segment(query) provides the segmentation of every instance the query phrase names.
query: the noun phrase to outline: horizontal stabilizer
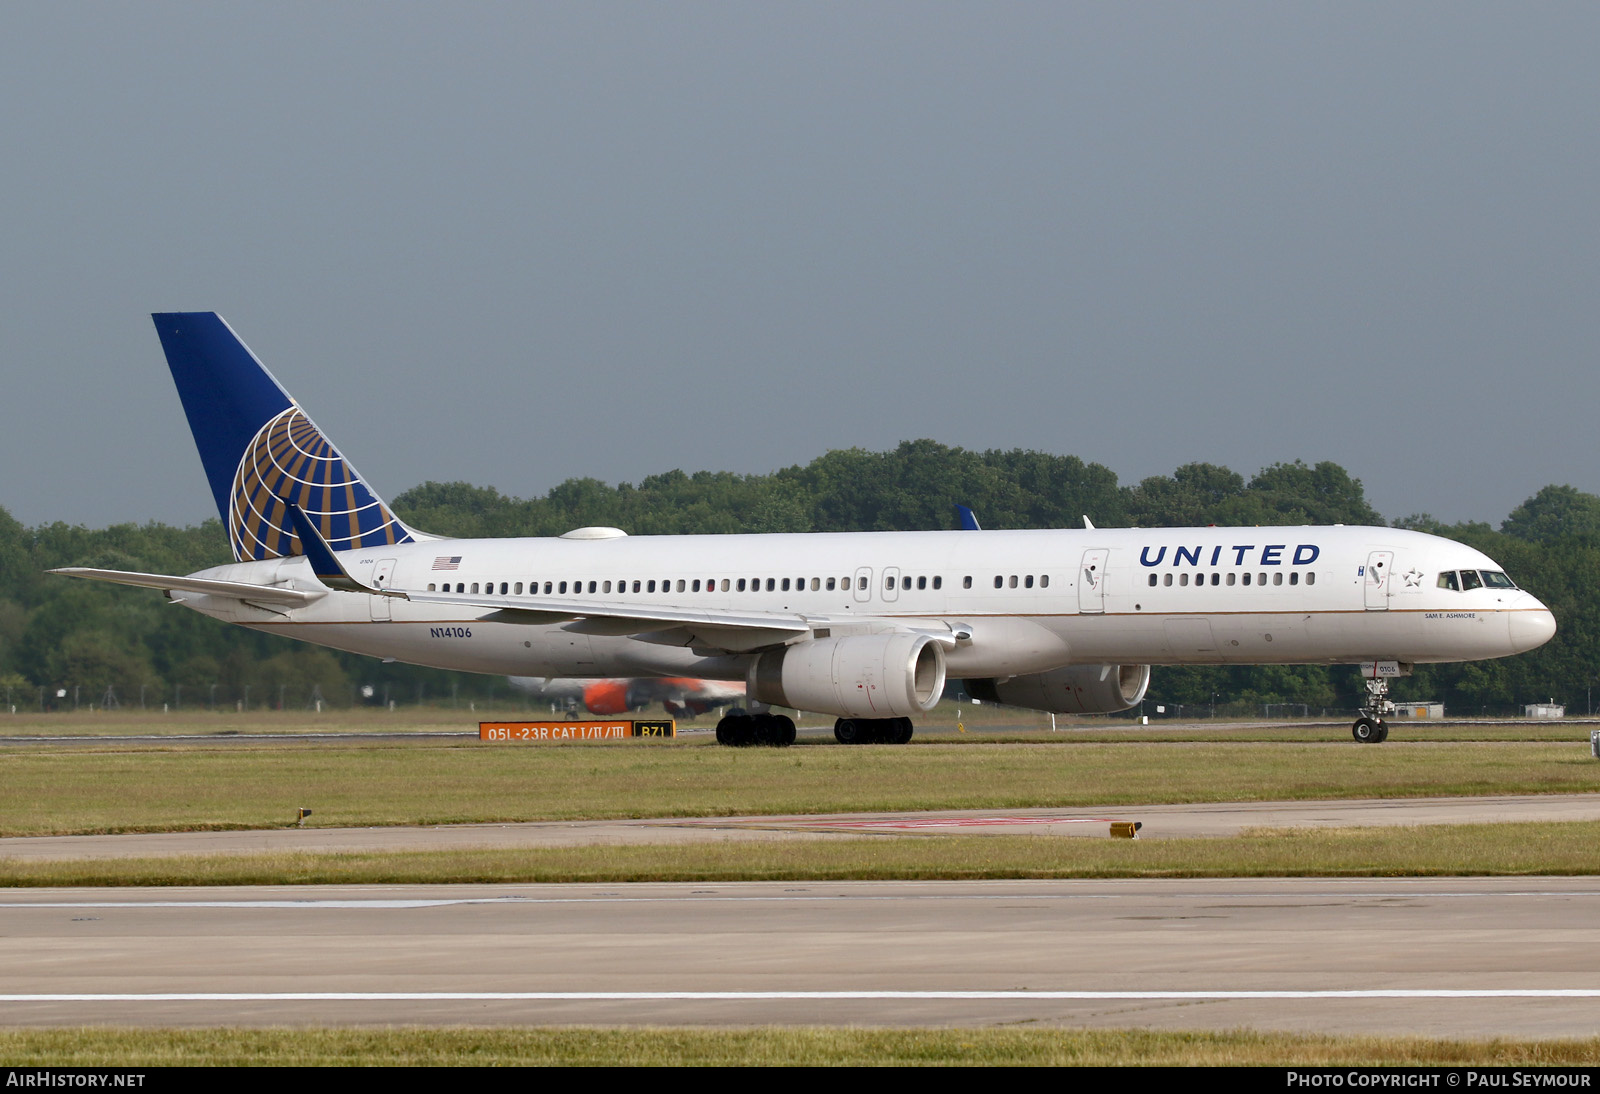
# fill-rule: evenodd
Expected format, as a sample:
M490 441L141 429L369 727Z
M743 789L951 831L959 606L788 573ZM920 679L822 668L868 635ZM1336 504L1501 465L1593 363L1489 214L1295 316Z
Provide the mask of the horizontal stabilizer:
M325 596L326 592L301 590L278 586L263 586L243 582L77 567L52 569L48 572L74 577L172 592L185 592L262 603L296 606L309 604Z
M368 586L353 578L339 561L329 545L304 512L297 505L289 504L286 508L299 545L318 580L329 588L404 598L404 593L382 591Z

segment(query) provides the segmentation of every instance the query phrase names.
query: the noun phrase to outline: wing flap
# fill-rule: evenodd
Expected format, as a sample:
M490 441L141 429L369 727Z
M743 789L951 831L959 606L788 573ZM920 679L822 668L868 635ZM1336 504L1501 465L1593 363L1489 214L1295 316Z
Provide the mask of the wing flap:
M810 632L810 622L798 616L778 613L725 612L599 602L520 597L484 597L408 592L409 601L420 604L444 604L494 610L494 621L531 625L570 622L570 629L587 633L619 636L640 635L669 630L686 634L685 644L706 639L702 644L730 650L743 650L776 644Z

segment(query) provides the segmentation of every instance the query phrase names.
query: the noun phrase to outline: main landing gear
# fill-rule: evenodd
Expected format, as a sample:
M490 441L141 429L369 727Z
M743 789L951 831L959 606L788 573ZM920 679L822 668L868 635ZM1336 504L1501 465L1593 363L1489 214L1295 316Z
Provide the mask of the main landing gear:
M1389 728L1383 716L1395 713L1395 705L1388 698L1388 680L1383 678L1373 677L1365 681L1367 692L1366 702L1360 709L1360 715L1353 725L1353 737L1358 743L1372 744L1381 743L1387 739Z
M889 744L905 744L912 739L914 727L910 718L872 719L838 718L836 722L834 732L837 741L842 744L884 743Z
M716 738L719 744L734 746L762 745L784 747L793 744L796 738L796 727L792 719L783 715L731 712L719 721L716 730Z

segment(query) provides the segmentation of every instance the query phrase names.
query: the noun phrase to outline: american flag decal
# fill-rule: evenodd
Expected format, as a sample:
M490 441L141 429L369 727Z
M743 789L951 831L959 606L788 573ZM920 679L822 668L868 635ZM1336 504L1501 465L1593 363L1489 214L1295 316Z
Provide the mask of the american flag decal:
M457 570L462 560L462 556L437 556L432 565L432 570Z

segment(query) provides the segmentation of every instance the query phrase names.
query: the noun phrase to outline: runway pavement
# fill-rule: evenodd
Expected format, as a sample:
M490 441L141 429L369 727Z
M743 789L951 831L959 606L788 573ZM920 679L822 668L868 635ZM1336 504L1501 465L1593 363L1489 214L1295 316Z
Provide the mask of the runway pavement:
M1410 1033L1446 1036L1589 1036L1600 1030L1600 878L906 882L0 890L0 1025L437 1024L831 1024L968 1026L1023 1022L1076 1026ZM1479 798L1162 805L1116 808L621 821L414 828L324 829L11 839L0 841L0 857L43 858L230 853L264 850L429 849L745 839L876 839L884 834L1011 833L1106 836L1111 819L1142 819L1142 837L1225 836L1253 826L1381 825L1600 818L1600 794Z
M1600 878L669 884L544 886L344 887L0 891L0 1023L11 1026L128 1023L141 1025L462 1023L746 1026L763 1024L978 1025L1023 1022L1070 1026L1287 1030L1477 1036L1588 1036L1600 1028Z

